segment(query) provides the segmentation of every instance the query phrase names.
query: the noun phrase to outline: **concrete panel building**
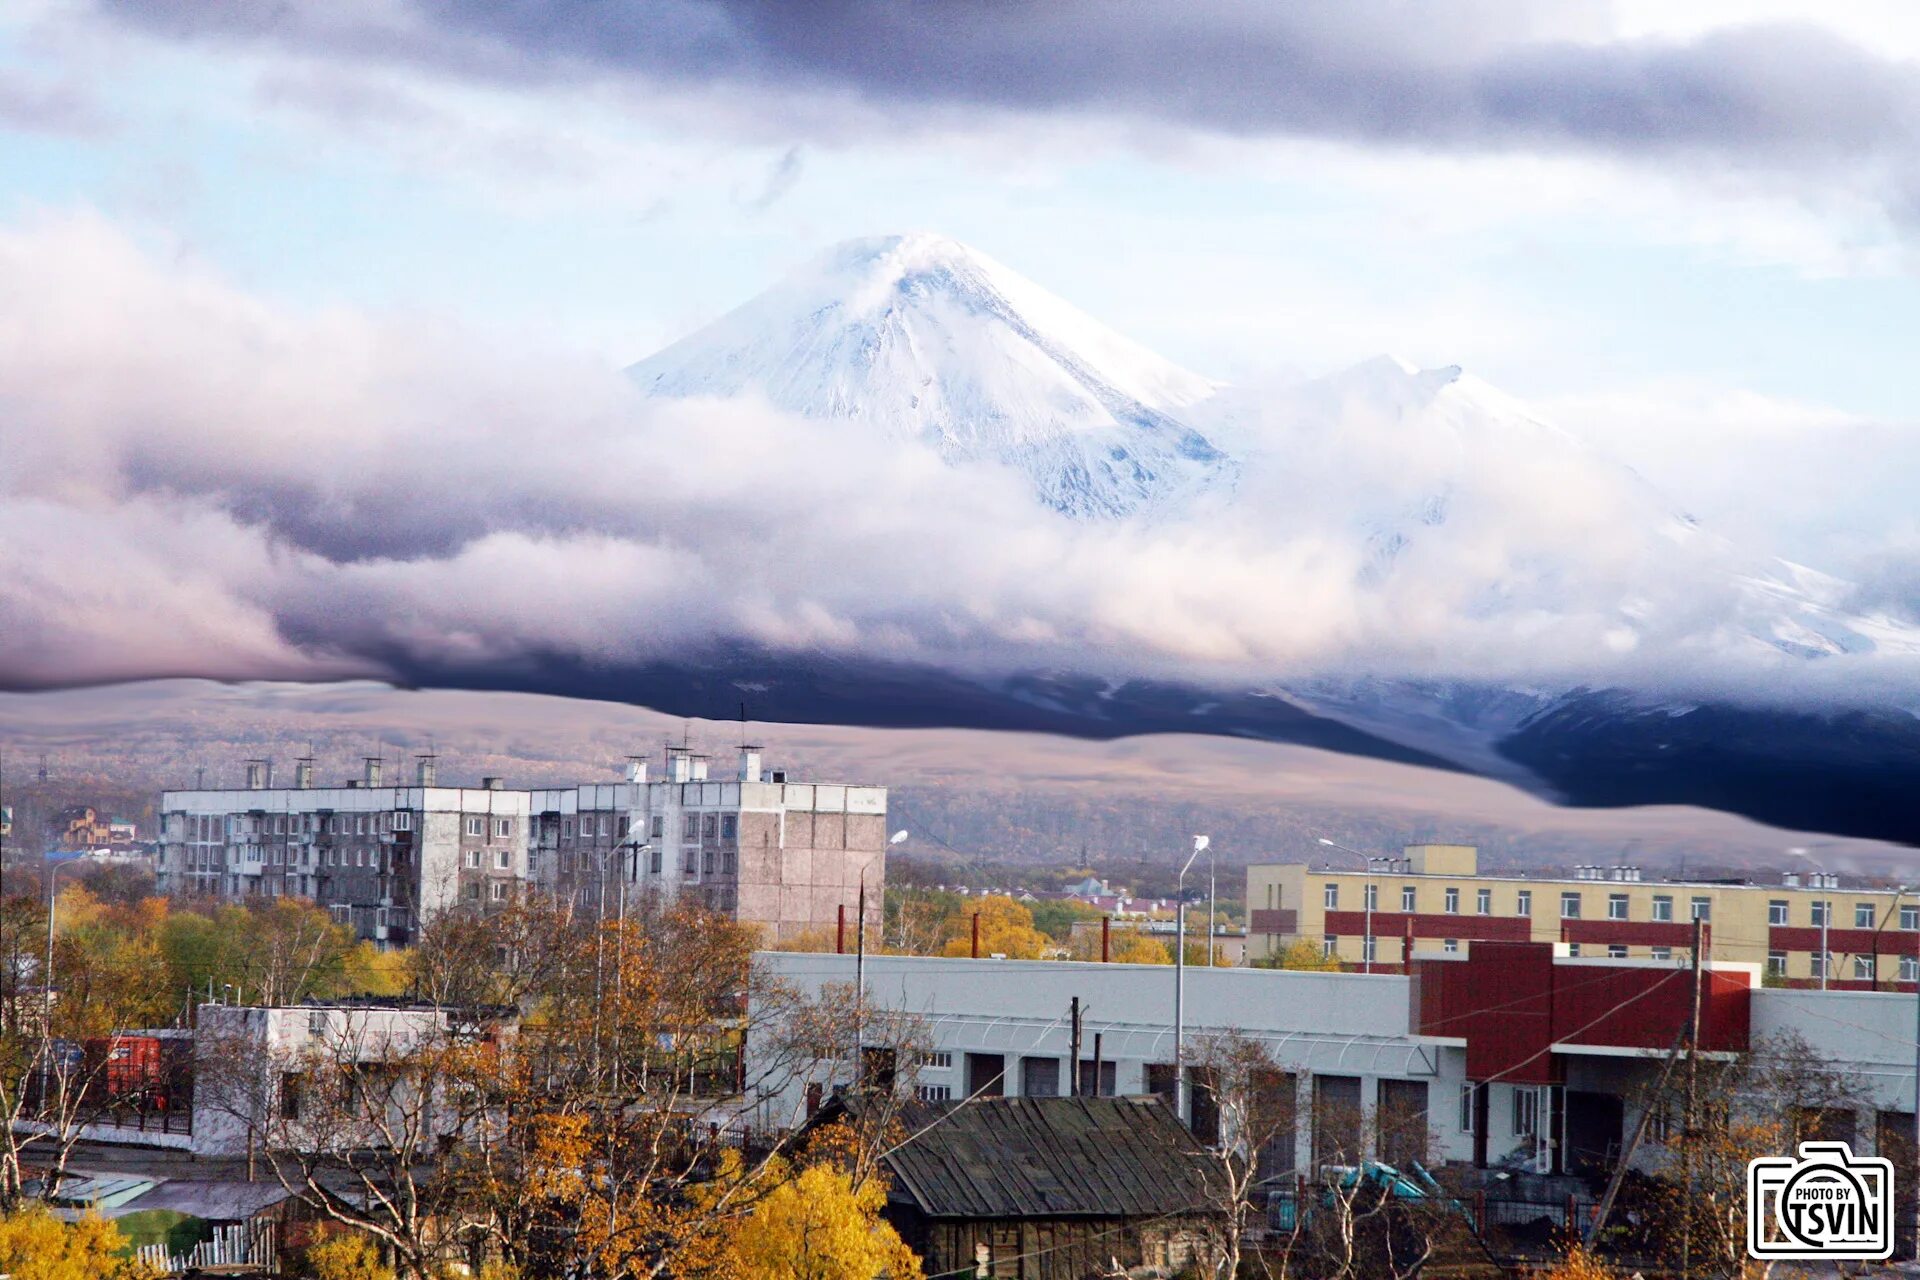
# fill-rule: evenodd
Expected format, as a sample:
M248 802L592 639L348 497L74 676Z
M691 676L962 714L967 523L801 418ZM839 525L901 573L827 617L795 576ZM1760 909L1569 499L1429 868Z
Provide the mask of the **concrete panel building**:
M479 788L439 786L431 758L418 760L412 785L386 785L383 762L369 757L362 776L332 785L316 785L311 761L297 761L291 786L274 784L267 761L248 761L246 787L166 791L160 801L159 887L162 892L235 901L285 896L311 899L367 940L394 945L409 944L425 916L459 903L483 907L508 901L525 881L529 795L487 778Z
M843 912L850 927L856 920L861 885L867 888L869 924L879 920L887 842L887 790L882 786L799 781L764 763L759 747L744 746L727 774L714 772L708 758L680 747L667 747L661 776L652 777L647 760L631 759L621 780L533 791L528 802L533 825L531 876L535 887L572 899L584 909L614 912L643 894L663 902L689 900L762 928L769 942L834 930Z

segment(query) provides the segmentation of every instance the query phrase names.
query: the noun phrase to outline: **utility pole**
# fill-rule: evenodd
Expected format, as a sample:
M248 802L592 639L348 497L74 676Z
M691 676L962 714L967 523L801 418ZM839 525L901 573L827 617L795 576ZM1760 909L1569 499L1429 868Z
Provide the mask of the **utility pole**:
M1079 996L1071 998L1070 1017L1070 1069L1068 1095L1077 1097L1080 1093L1079 1069L1082 1039L1081 1002Z
M1176 931L1174 1025L1174 1074L1176 1115L1182 1125L1188 1125L1188 1090L1184 1072L1184 953L1185 929L1184 878L1199 854L1211 847L1208 836L1194 835L1192 852L1176 878Z
M856 1087L864 1080L864 1058L861 1041L864 1033L864 980L866 893L863 872L859 886L855 985L854 1050L853 1073Z
M1695 1134L1698 1081L1697 1074L1697 1051L1701 1009L1703 921L1696 915L1692 923L1692 936L1690 970L1691 982L1690 1003L1685 1036L1688 1074L1686 1091L1685 1140L1683 1147L1684 1193L1680 1269L1681 1280L1691 1280L1691 1247L1694 1186L1694 1163L1693 1142Z

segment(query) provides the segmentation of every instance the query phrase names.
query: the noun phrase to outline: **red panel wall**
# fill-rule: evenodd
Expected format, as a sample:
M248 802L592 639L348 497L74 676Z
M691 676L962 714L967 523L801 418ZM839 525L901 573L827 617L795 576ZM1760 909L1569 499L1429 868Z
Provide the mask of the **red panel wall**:
M1920 955L1920 933L1889 930L1880 931L1876 942L1874 930L1830 927L1827 932L1827 949L1837 955L1845 954ZM1821 929L1816 926L1770 926L1769 931L1769 950L1819 952L1821 944Z
M1560 1078L1561 1065L1547 1047L1556 1043L1653 1050L1667 1050L1687 1018L1692 984L1688 969L1625 964L1555 963L1551 944L1491 941L1479 944L1462 960L1427 960L1416 963L1414 1024L1420 1034L1466 1037L1467 1075L1479 1081L1494 1077L1517 1083L1554 1083ZM1749 975L1745 972L1706 970L1702 976L1702 1047L1710 1050L1745 1051L1750 1038Z

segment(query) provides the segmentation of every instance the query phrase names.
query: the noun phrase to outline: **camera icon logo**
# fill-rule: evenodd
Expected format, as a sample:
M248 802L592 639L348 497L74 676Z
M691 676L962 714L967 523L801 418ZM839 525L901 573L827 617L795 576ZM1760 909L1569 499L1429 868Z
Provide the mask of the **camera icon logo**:
M1890 1160L1879 1157L1855 1157L1846 1142L1810 1141L1799 1145L1799 1157L1763 1157L1749 1161L1747 1177L1747 1245L1750 1256L1762 1260L1885 1260L1893 1251L1893 1168Z

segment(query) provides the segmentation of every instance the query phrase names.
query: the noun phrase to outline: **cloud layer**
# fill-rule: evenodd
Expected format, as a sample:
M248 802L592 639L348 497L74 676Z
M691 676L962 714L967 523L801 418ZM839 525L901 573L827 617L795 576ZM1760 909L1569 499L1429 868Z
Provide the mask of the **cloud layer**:
M1193 522L1144 528L1074 524L1036 506L1019 476L990 467L948 468L928 449L879 441L857 423L800 421L748 403L648 403L614 370L559 350L530 350L422 317L295 311L249 295L195 264L149 252L99 218L78 215L0 231L0 683L23 687L167 674L295 678L387 674L395 661L453 686L548 655L608 669L730 645L927 663L978 674L1042 668L1239 682L1373 670L1421 675L1769 683L1786 669L1752 642L1752 602L1733 585L1739 564L1705 539L1690 548L1649 527L1644 487L1571 447L1516 458L1498 441L1410 442L1392 419L1350 416L1336 437L1280 440L1291 465L1268 469L1233 507ZM1414 536L1383 561L1380 529L1355 526L1354 510L1405 511L1442 474L1453 511L1445 537ZM1363 493L1321 493L1302 479L1346 464L1312 453L1337 447L1377 460ZM1854 687L1908 678L1898 664L1850 665L1810 681ZM1280 441L1256 419L1240 429Z
M134 28L164 36L263 42L322 60L408 64L446 75L508 83L618 81L727 103L723 115L778 120L784 128L880 130L982 112L1096 118L1239 137L1300 137L1442 149L1564 150L1768 171L1849 175L1911 214L1920 108L1920 72L1811 23L1749 23L1675 37L1617 38L1602 6L1481 0L1439 6L1373 0L1337 5L1094 3L1090 0L923 5L864 0L798 5L752 0L557 0L480 6L433 0L348 0L323 6L262 6L238 0L99 0L101 10Z

